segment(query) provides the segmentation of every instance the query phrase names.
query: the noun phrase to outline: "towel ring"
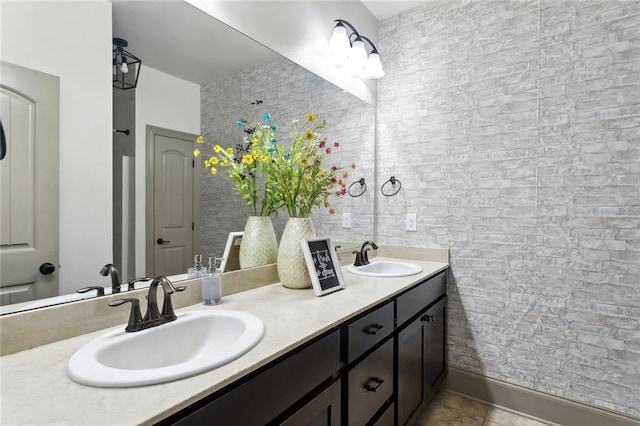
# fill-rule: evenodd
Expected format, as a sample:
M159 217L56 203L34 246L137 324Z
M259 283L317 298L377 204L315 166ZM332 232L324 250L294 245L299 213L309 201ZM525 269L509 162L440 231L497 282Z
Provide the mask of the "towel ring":
M392 175L388 181L387 181L382 185L381 190L382 195L389 197L396 195L401 189L401 182L393 176ZM392 188L396 189L396 185L397 183L397 188L394 192L390 192L386 193L385 190L385 186L390 183L392 187Z
M360 179L351 183L349 187L348 188L348 194L352 197L358 197L362 195L366 192L367 188L366 181L365 183L365 178L360 178ZM355 196L353 192L352 194L352 187L359 182L361 191L357 194Z

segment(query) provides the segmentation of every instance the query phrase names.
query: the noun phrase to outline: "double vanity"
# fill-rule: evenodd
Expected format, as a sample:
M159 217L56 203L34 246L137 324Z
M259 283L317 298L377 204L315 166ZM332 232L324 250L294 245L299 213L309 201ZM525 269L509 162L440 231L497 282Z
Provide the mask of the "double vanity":
M106 338L105 334L122 335L125 324L36 347L2 357L2 423L11 424L242 424L307 424L316 419L322 419L321 424L396 424L403 424L423 402L430 399L433 389L446 374L446 275L449 261L446 251L381 249L372 263L383 261L388 264L376 272L394 275L382 277L353 274L342 266L346 289L321 297L315 297L312 290L290 290L277 283L225 296L221 304L214 306L192 305L176 310L176 325L192 320L192 326L181 328L143 346L153 348L152 353L135 362L136 352L114 351L108 356L125 369L136 365L144 368L149 359L162 358L162 351L192 346L200 323L213 324L230 311L259 319L257 342L232 361L226 360L215 368L202 370L195 375L151 385L141 382L128 384L135 387L97 387L78 384L67 377L65 369L70 358ZM402 277L403 262L420 267L423 271ZM183 295L176 292L173 303ZM197 280L186 285L200 286Z

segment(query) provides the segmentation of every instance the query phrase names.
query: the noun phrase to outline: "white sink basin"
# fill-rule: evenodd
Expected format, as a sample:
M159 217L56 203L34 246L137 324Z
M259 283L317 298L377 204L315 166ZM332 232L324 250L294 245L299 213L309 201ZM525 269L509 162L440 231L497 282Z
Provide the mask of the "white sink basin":
M346 269L353 274L375 277L401 277L413 275L422 272L422 267L418 265L410 263L397 261L380 261L372 260L368 265L360 266L355 266L351 265Z
M118 329L99 337L78 350L69 360L66 367L66 374L72 380L81 384L99 387L128 387L148 385L171 381L201 373L222 366L245 354L261 340L265 332L263 322L253 315L243 312L224 310L203 311L180 313L177 320L138 332L124 332L124 325Z

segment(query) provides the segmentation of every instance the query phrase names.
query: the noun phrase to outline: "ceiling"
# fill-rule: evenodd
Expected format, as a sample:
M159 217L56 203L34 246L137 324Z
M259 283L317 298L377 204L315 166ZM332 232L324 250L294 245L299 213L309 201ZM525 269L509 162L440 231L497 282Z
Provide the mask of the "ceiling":
M426 3L429 0L415 1L403 1L381 0L360 0L378 20L383 20L419 6Z
M234 29L215 19L184 1L147 1L111 0L113 15L113 36L127 40L129 46L125 49L142 60L144 65L200 85L219 80L247 68L275 60L279 55ZM426 1L360 0L378 20L385 19L422 4Z

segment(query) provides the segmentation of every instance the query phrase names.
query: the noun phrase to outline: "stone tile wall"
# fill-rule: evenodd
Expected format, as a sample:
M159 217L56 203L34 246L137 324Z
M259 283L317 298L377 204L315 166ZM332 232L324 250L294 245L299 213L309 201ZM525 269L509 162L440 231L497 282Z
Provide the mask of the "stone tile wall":
M379 47L387 72L378 87L378 177L381 182L394 175L403 182L402 192L394 197L381 197L376 212L377 242L451 248L452 275L449 284L449 365L559 396L640 417L640 153L640 1L481 0L436 0L380 23ZM417 213L418 232L405 231L405 213Z

